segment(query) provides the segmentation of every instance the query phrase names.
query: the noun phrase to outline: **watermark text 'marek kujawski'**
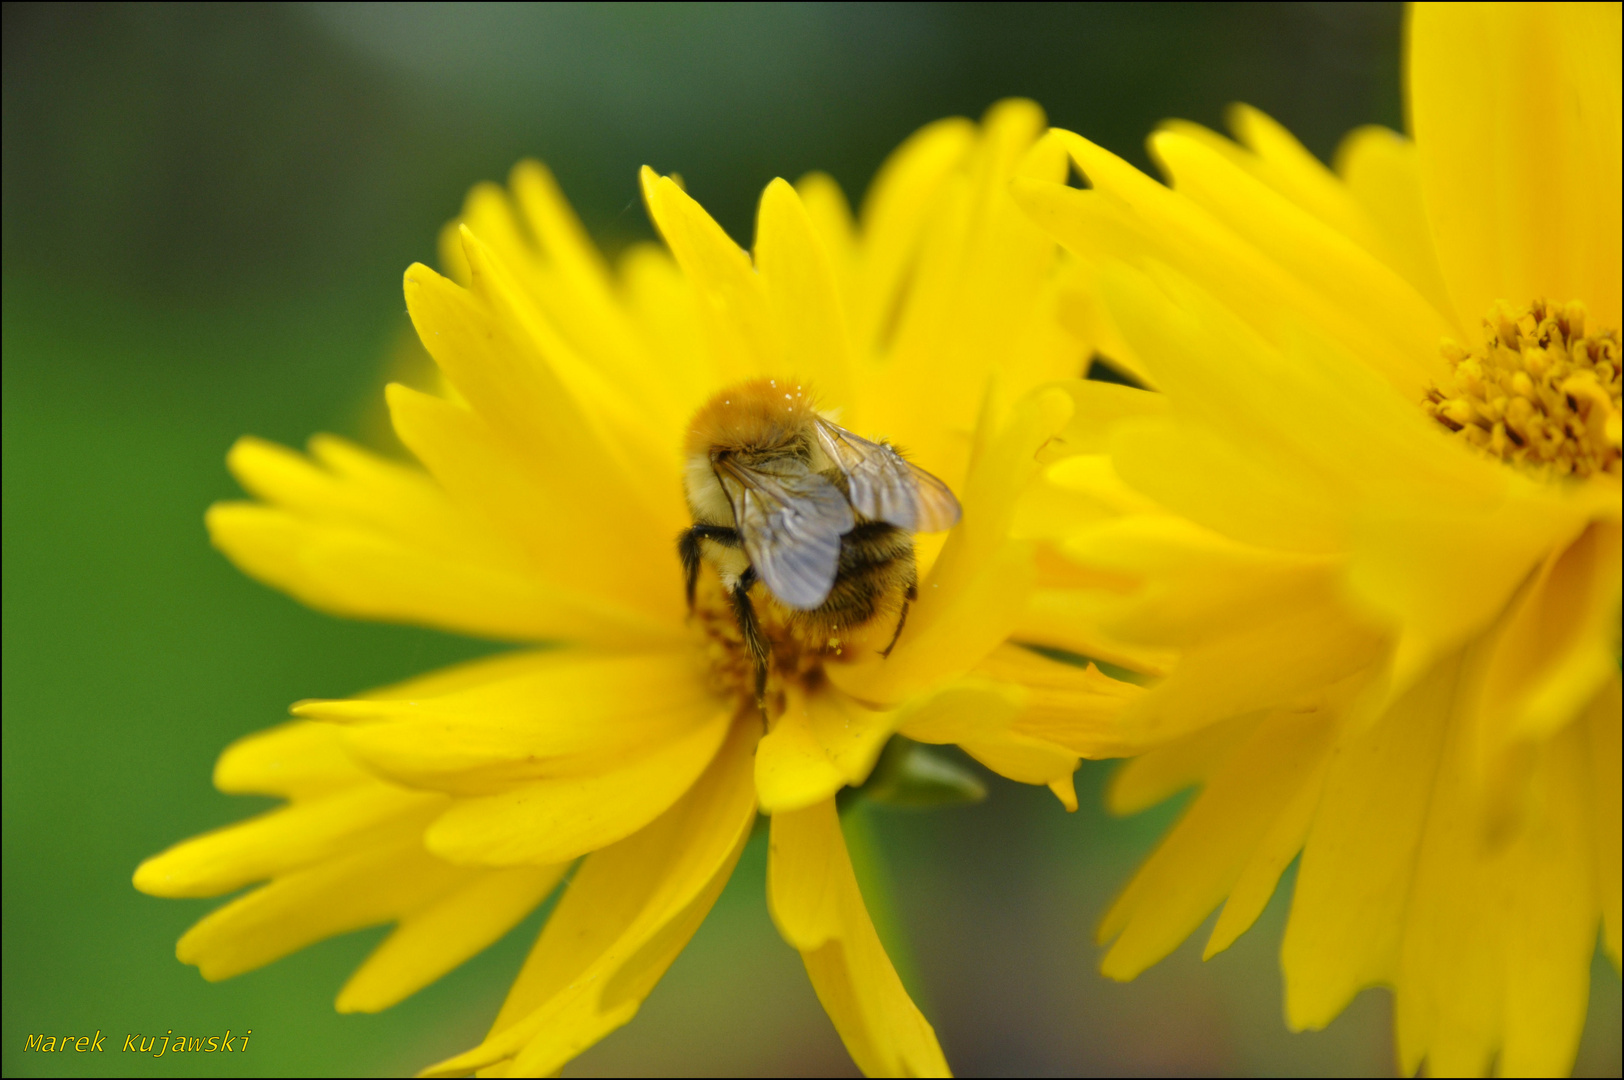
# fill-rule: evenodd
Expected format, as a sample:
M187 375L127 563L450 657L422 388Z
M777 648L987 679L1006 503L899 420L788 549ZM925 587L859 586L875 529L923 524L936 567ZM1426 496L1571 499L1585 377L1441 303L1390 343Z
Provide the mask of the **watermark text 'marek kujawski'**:
M145 1054L160 1058L167 1053L191 1053L246 1052L252 1029L236 1035L228 1028L224 1035L178 1036L171 1029L162 1035L126 1034L121 1052ZM98 1029L94 1035L87 1036L34 1034L27 1035L24 1050L48 1053L73 1052L105 1052L104 1034Z

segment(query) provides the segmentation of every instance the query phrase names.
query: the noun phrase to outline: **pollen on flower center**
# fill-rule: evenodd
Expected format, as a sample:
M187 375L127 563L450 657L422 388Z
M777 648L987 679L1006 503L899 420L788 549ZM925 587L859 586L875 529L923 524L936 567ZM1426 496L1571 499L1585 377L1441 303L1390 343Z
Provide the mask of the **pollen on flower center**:
M754 706L754 664L727 593L717 575L708 571L702 574L696 588L691 624L701 632L711 686L719 696L736 700L743 706ZM795 682L808 692L823 682L822 665L825 659L843 652L838 641L810 643L780 605L763 596L759 587L755 590L757 618L770 649L766 701L770 716L782 712L784 687Z
M1429 415L1473 445L1505 461L1549 478L1602 474L1621 475L1620 378L1620 338L1617 328L1587 331L1585 306L1576 301L1559 306L1541 300L1521 309L1501 302L1485 321L1485 344L1471 350L1446 339L1441 350L1454 375L1446 386L1432 386L1423 405Z

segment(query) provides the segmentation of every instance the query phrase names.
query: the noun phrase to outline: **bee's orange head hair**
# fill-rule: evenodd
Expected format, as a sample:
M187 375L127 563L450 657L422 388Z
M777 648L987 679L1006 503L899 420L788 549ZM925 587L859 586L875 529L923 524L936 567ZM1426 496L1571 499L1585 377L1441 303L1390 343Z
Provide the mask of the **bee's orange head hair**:
M718 448L764 450L780 448L794 441L816 414L812 389L802 380L761 378L734 385L713 396L695 415L689 426L685 447L688 456L707 454Z

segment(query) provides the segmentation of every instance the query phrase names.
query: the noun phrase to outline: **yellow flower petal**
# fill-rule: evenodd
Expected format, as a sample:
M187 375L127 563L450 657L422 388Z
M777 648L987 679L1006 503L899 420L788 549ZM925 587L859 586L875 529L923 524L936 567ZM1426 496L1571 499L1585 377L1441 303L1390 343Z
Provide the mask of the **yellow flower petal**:
M1106 792L1106 805L1112 813L1123 815L1133 814L1149 808L1190 787L1205 783L1251 735L1262 717L1254 714L1206 726L1184 736L1166 742L1124 762L1113 775Z
M1543 741L1571 722L1618 671L1618 656L1609 643L1616 633L1620 608L1621 530L1617 521L1591 523L1575 541L1548 558L1518 604L1492 654L1484 686L1480 733L1484 757L1494 758L1509 742Z
M401 916L399 924L351 976L338 995L336 1007L339 1012L377 1012L389 1007L444 975L497 940L542 902L568 869L568 864L475 871L464 884Z
M1170 407L1166 395L1111 383L1078 379L1059 384L1059 388L1072 399L1073 410L1068 423L1040 448L1044 462L1054 462L1071 455L1097 455L1109 450L1112 430L1122 421L1138 417L1160 417L1166 415Z
M559 595L558 607L568 604L584 622L596 611L599 620L635 624L678 615L665 591L653 596L628 592L620 582L627 570L612 560L633 555L624 541L582 545L579 529L565 526L550 508L572 493L557 491L558 479L549 471L535 470L472 409L395 384L385 392L397 434L458 506L465 518L488 523L522 553L525 572ZM652 576L670 555L656 538L660 531L644 524L637 554Z
M955 284L958 302L954 315L958 335L951 347L972 357L1005 354L1015 360L1035 358L1010 348L1009 328L1046 325L1049 320L1033 319L1030 314L1043 299L1043 285L1053 274L1057 251L1054 241L1034 225L1007 193L1010 180L1016 174L1058 182L1067 176L1068 163L1062 147L1037 140L1048 125L1042 109L1030 100L1006 99L989 108L981 123L981 138L971 157L968 197L972 214L959 258L961 277ZM1080 375L1076 345L1072 345L1066 370L1049 376Z
M1121 423L1113 440L1117 470L1125 480L1164 504L1241 540L1308 551L1346 548L1350 518L1364 503L1481 508L1504 496L1508 480L1504 471L1470 453L1386 383L1304 324L1281 334L1278 346L1262 339L1207 292L1170 270L1154 267L1148 276L1119 267L1106 273L1101 284L1119 325L1175 403L1176 427L1147 419Z
M1382 370L1407 397L1418 398L1428 383L1444 372L1436 353L1439 340L1453 328L1406 281L1354 241L1286 200L1233 162L1195 139L1165 130L1152 137L1151 148L1172 176L1176 191L1199 204L1278 265L1363 323L1380 328L1389 337L1390 365Z
M646 399L665 400L670 414L680 419L677 431L724 381L707 342L699 295L663 246L651 242L634 244L622 255L618 267L621 291L627 314L650 356L658 361L648 373Z
M1439 1075L1484 1075L1497 1050L1502 1071L1510 1075L1560 1075L1570 1070L1583 1023L1590 980L1587 963L1595 947L1596 910L1591 876L1582 732L1572 729L1543 747L1533 780L1534 803L1510 839L1486 835L1464 724L1452 723L1429 803L1409 895L1396 979L1395 1032L1401 1067L1413 1073L1423 1060Z
M1505 1018L1499 1064L1502 1075L1559 1075L1571 1071L1584 1024L1591 982L1588 962L1595 953L1597 916L1589 842L1597 815L1585 792L1587 743L1583 731L1570 728L1547 745L1545 759L1538 764L1533 786L1542 805L1531 817L1511 856L1514 865L1492 871L1511 887L1512 900L1503 922L1507 951Z
M646 347L614 294L607 268L544 165L522 160L511 172L507 192L493 185L479 185L469 194L461 224L505 266L509 280L509 302L517 301L523 324L531 330L561 378L579 395L589 395L606 419L616 407L622 437L638 440L638 426L675 432L687 417L666 395L652 394L640 401L642 421L631 416L622 388L665 384L665 357ZM456 280L465 287L477 285L475 267L460 229L452 228L444 241L456 250L441 253ZM669 445L651 449L666 453L675 449ZM577 355L588 363L572 363Z
M826 670L832 682L861 701L891 704L967 670L1009 636L1021 612L1031 581L1030 546L1007 540L1018 494L1037 472L1036 451L1070 419L1071 401L1063 392L1047 388L1027 398L1013 410L1009 422L981 455L963 489L964 516L919 587L920 597L889 659L830 665Z
M822 800L816 805L773 815L768 884L768 899L773 920L784 940L800 952L812 952L846 934L845 892L838 874L840 856L845 854L843 837L835 841L841 827L831 799Z
M1343 511L1355 480L1327 460L1326 440L1304 446L1294 432L1279 431L1285 407L1298 407L1291 392L1312 376L1287 371L1283 359L1210 303L1203 309L1198 291L1177 281L1161 282L1113 268L1101 284L1117 323L1181 409L1178 418L1147 416L1117 423L1112 439L1115 470L1127 483L1172 509L1235 538L1267 546L1310 551L1340 547ZM1245 429L1247 442L1224 437ZM1177 290L1172 296L1157 285Z
M1151 180L1125 162L1073 133L1057 130L1053 133L1094 186L1083 192L1059 184L1027 178L1015 179L1011 191L1028 213L1065 246L1087 260L1103 263L1107 257L1144 269L1160 264L1197 283L1257 334L1277 343L1285 332L1307 326L1397 386L1414 387L1417 359L1425 363L1431 358L1404 356L1376 326L1360 323L1328 297L1292 275L1191 200ZM1160 374L1129 333L1127 342L1161 388Z
M1453 305L1442 282L1427 220L1413 143L1387 128L1371 125L1353 130L1337 148L1334 173L1323 166L1289 131L1258 109L1238 103L1226 111L1229 126L1252 153L1236 152L1234 145L1196 125L1174 121L1164 127L1202 140L1306 211L1350 239L1402 276L1429 304L1437 317L1454 328Z
M440 256L447 267L447 274L465 288L471 287L473 275L464 241L465 232L470 232L506 253L516 255L529 250L532 242L509 194L501 185L491 182L481 182L472 187L465 199L460 220L449 223L442 232Z
M537 586L507 579L530 577L523 557L500 537L474 527L428 476L328 436L311 440L315 461L258 439L240 439L227 458L233 472L248 490L279 509L227 503L216 506L210 513L211 530L218 545L252 573L294 591L319 606L389 616L417 606L419 619L448 622L459 628L502 619L500 612L480 612L481 593L518 590L534 593ZM468 610L431 612L446 605L433 599L433 585L414 583L413 578L440 576L407 570L403 564L438 565L462 578L469 594ZM389 588L367 588L392 568L404 575L402 597L389 596ZM379 565L351 582L347 564L365 561L370 554Z
M794 185L808 216L813 229L829 258L847 319L858 308L861 284L857 277L860 240L850 204L837 181L827 174L815 171L799 178Z
M1064 154L1029 154L1044 122L1042 111L1030 101L1001 101L988 110L981 136L967 156L963 172L948 179L935 197L938 205L925 224L905 302L897 308L895 334L884 344L885 363L875 372L865 411L876 428L902 444L921 465L956 485L964 473L970 439L991 383L998 396L993 418L1000 419L1009 398L1054 378L1078 376L1086 359L1086 348L1066 334L1044 335L1045 319L1034 317L1051 299L1046 288L1056 253L1055 243L1032 225L1009 197L1006 186L1018 168L1035 170L1054 181L1066 175Z
M783 712L757 748L755 771L759 802L765 814L799 809L829 798L846 785L859 785L866 779L896 724L896 714L865 709L838 693L792 693Z
M300 720L246 736L231 744L219 757L213 774L216 788L225 793L307 798L372 779L344 748L341 735L329 725Z
M1012 635L1013 639L1024 643L1052 648L1119 666L1148 676L1160 676L1170 671L1176 662L1177 651L1144 646L1124 640L1103 630L1084 614L1092 607L1097 595L1093 590L1045 588L1039 587L1033 593Z
M399 466L333 440L314 442L311 459L246 442L233 460L259 504L216 509L215 536L252 572L328 609L571 647L494 657L340 701L303 702L296 713L330 723L295 725L226 755L221 785L290 795L293 806L161 856L140 871L143 887L191 894L270 876L270 884L211 915L183 941L182 952L212 977L240 971L322 937L375 922L398 925L339 995L346 1012L386 1008L496 938L543 898L569 862L584 857L486 1041L435 1071L544 1076L632 1016L722 890L761 802L775 812L774 911L799 928L810 976L859 1062L871 1071L946 1074L940 1049L886 957L859 894L831 801L841 786L862 783L907 708L922 732L955 730L967 751L1007 775L1046 785L1072 810L1077 757L1113 746L1106 717L1139 689L1025 653L999 653L1056 538L1111 503L1055 489L1072 503L1014 539L1017 494L1070 445L1038 458L1088 391L1052 387L1081 374L1099 341L1132 355L1089 304L1095 266L1063 256L1008 196L1012 177L1057 183L1066 173L1065 146L1038 138L1045 118L1030 101L999 102L980 125L934 125L889 161L856 229L839 190L826 176L770 185L759 206L754 254L747 254L672 180L643 171L645 201L671 252L636 244L611 274L543 167L521 162L505 190L481 185L441 239L446 278L417 265L406 274L407 309L442 378L434 395L396 386L387 391L397 433L427 471ZM806 377L844 424L896 444L962 495L963 524L916 542L923 591L892 656L848 664L803 650L804 690L763 739L737 641L716 624L715 580L707 569L696 612L684 612L674 534L688 524L679 479L684 430L698 405L733 381L755 375ZM800 827L813 858L796 870L833 903L822 929L786 913L780 841ZM1155 411L1144 395L1094 410L1100 417ZM1109 444L1078 428L1069 441L1101 451ZM780 661L793 642L766 618ZM1074 587L1088 572L1065 567L1054 587ZM856 656L870 625L836 647ZM934 716L917 707L947 687ZM779 663L767 701L783 699Z
M796 810L831 797L847 783L845 775L830 760L812 731L804 714L807 707L804 703L790 705L758 747L755 770L758 798L765 814Z
M1051 785L1067 781L1078 766L1078 754L1044 736L1025 733L1017 728L1035 696L1050 697L1013 683L1000 683L974 676L902 709L901 733L916 741L935 744L956 744L993 771L1022 783Z
M1062 778L1049 781L1047 785L1060 801L1068 813L1074 813L1080 808L1075 788L1074 777L1069 774Z
M270 883L208 914L181 938L176 955L211 979L226 978L260 966L321 939L366 926L395 921L404 924L362 969L343 1007L380 1008L415 991L490 943L537 904L565 867L544 868L552 879L544 883L528 869L518 874L459 869L426 853L421 840L426 825L444 808L445 798L405 791L375 779L343 752L343 732L328 725L299 721L241 740L222 755L215 775L222 789L293 796L293 805L186 842L143 864L136 876L139 888L162 895L209 895L270 877ZM454 670L420 682L454 683L464 674ZM500 660L468 667L500 667Z
M1285 127L1260 110L1238 102L1225 109L1225 123L1250 153L1234 154L1235 160L1259 179L1310 214L1374 254L1382 254L1382 243L1368 215L1339 176L1320 163Z
M640 381L642 363L605 364L603 358L575 348L563 335L552 314L536 302L536 292L498 251L464 228L463 241L471 275L469 291L490 324L487 331L514 351L507 376L531 384L524 389L558 397L552 417L570 425L537 439L535 431L525 433L533 449L558 455L547 462L552 468L581 470L589 477L600 472L609 485L599 495L621 495L629 504L612 509L611 515L639 512L676 525L684 519L682 504L671 487L654 479L679 469L678 437L684 417L669 415L661 417L669 426L651 424L648 407L627 392ZM581 484L585 478L567 474L552 479ZM573 433L583 440L575 445L564 441Z
M1491 621L1546 552L1564 547L1583 530L1595 504L1590 499L1516 480L1509 495L1486 509L1397 504L1367 511L1359 521L1348 576L1351 589L1368 608L1404 627L1408 639L1399 662L1398 679L1401 684L1441 653Z
M709 766L731 726L732 705L714 711L710 720L605 772L542 778L500 793L456 800L428 829L425 840L430 850L453 862L492 865L540 864L566 861L621 840L666 812Z
M1286 981L1287 1021L1293 1029L1320 1029L1330 1022L1363 986L1396 979L1399 950L1415 863L1461 663L1458 655L1435 665L1366 730L1344 737L1328 770L1321 802L1303 851L1281 955Z
M722 707L690 650L612 655L568 648L505 658L488 664L488 679L442 693L425 686L404 697L401 691L346 700L305 702L296 707L297 715L350 723L345 739L354 754L376 771L407 785L466 795L491 794L550 777L578 776L615 771L639 756L713 723Z
M247 972L335 934L392 921L402 913L458 887L471 873L425 854L417 837L420 823L357 847L346 854L276 878L273 882L214 910L185 933L177 944L176 955L183 963L196 964L206 979L217 980Z
M185 933L177 943L176 956L181 962L197 966L205 979L216 981L249 972L328 937L389 922L397 915L399 902L413 903L455 885L466 872L420 854L412 861L409 842L395 846L377 847L287 875L210 913Z
M1417 5L1410 15L1407 82L1410 123L1420 153L1422 182L1439 259L1462 326L1475 329L1497 299L1521 305L1538 298L1581 297L1603 326L1620 326L1620 146L1620 12L1617 4L1519 5Z
M402 534L414 529L423 546L431 550L486 553L480 548L494 546L465 522L427 476L417 470L384 459L374 453L329 435L311 439L311 457L250 436L239 439L228 454L227 465L244 488L256 497L315 520L343 522L385 534Z
M140 891L162 896L212 896L303 867L405 829L422 829L445 804L444 796L410 791L374 781L305 800L188 840L141 863L133 881Z
M1273 895L1281 875L1301 850L1318 804L1323 774L1323 766L1316 768L1281 807L1234 882L1203 952L1203 960L1208 959L1227 948L1257 920Z
M559 188L549 169L537 161L520 161L510 173L509 188L542 258L529 264L531 295L574 348L612 379L634 379L653 374L662 365L638 339L618 302L607 264ZM658 411L663 402L645 399L639 403Z
M673 624L632 617L610 605L548 587L522 571L506 571L501 564L425 551L415 541L328 522L316 522L255 503L220 503L205 516L211 539L243 572L320 610L343 616L417 624L499 640L537 641L561 638L609 643L648 642L672 637Z
M857 1066L868 1076L946 1076L950 1074L932 1028L913 1004L883 949L860 894L832 799L801 810L772 816L768 893L770 909L782 936L800 951L819 998Z
M1011 731L1061 747L1081 757L1096 758L1121 755L1125 749L1116 719L1125 706L1144 694L1142 687L1105 676L1092 663L1084 667L1058 662L1016 645L1008 644L999 647L977 666L975 674L995 682L1020 686L1024 691L1022 707L1011 723Z
M1153 641L1176 648L1190 647L1291 613L1305 604L1319 605L1336 596L1340 568L1336 559L1276 551L1239 543L1174 516L1127 516L1077 531L1059 548L1068 558L1114 586L1111 596L1097 597L1093 611L1115 631L1131 640Z
M885 325L896 318L899 299L911 276L919 270L919 240L937 207L938 192L944 183L961 164L977 136L975 125L963 118L949 118L925 126L902 143L882 164L865 197L859 214L863 239L862 274L859 303L852 313L854 335L862 343L878 342L893 328Z
M672 528L685 517L676 495L653 484L645 469L631 465L637 451L647 449L620 444L608 436L611 421L583 411L552 365L565 363L565 349L558 345L550 357L541 352L533 336L536 326L519 318L511 284L483 246L468 234L464 236L474 274L472 290L466 290L418 264L408 270L405 281L407 305L421 339L450 382L529 469L534 469L557 505L592 505L599 528L602 552L625 556L621 580L603 582L600 587L610 595L658 597L647 547L649 526Z
M1267 840L1282 810L1298 799L1304 787L1317 788L1334 729L1321 714L1283 713L1266 718L1207 782L1203 791L1102 920L1100 939L1116 939L1102 963L1102 973L1120 980L1130 979L1171 952L1236 886L1247 866ZM1276 877L1296 852L1293 847L1273 870ZM1244 923L1249 924L1263 905L1258 904ZM1268 878L1265 901L1275 881Z
M1138 573L1074 561L1060 554L1071 537L1100 530L1103 524L1124 511L1133 513L1154 505L1135 495L1113 511L1119 493L1129 491L1108 467L1095 468L1109 459L1092 456L1071 457L1051 467L1045 478L1028 493L1014 528L1017 536L1036 536L1050 541L1036 551L1037 584L1015 629L1013 639L1024 644L1043 646L1127 668L1144 675L1160 676L1173 668L1177 650L1143 646L1105 628L1114 613L1120 615L1124 599L1138 593L1144 582Z
M411 701L462 693L524 676L536 670L541 657L557 658L553 649L517 649L475 659L412 676L400 682L367 690L355 696L371 701ZM294 705L292 710L296 716L308 707L312 710L332 702L322 699L307 699ZM330 725L321 725L343 743L345 736ZM580 653L563 653L568 657Z
M578 283L581 290L597 293L608 303L612 288L607 264L545 165L532 159L517 163L511 172L509 186L540 248L560 270L560 278Z
M759 203L754 258L761 285L785 347L782 370L807 380L832 404L855 404L850 337L831 261L795 188L779 178L768 185ZM850 413L842 415L842 423L849 427L859 419Z
M1198 524L1245 543L1291 552L1326 554L1344 545L1346 500L1338 501L1327 477L1311 475L1310 463L1300 460L1278 470L1259 445L1237 445L1198 425L1146 419L1122 424L1113 440L1115 469L1126 483Z
M1586 765L1592 739L1581 725L1573 725L1529 752L1522 810L1510 824L1486 811L1493 796L1475 763L1473 716L1479 677L1492 635L1435 665L1372 724L1352 726L1343 734L1306 845L1282 956L1287 978L1287 1016L1294 1027L1323 1027L1363 985L1380 981L1394 985L1400 1068L1413 1073L1422 1063L1439 1075L1481 1075L1498 1053L1505 1074L1561 1074L1570 1068L1583 1022L1596 923L1594 768ZM1606 722L1617 728L1616 707Z
M1065 546L1069 555L1085 565L1138 573L1157 585L1154 591L1129 599L1115 615L1108 604L1097 609L1109 628L1129 639L1181 645L1179 661L1154 691L1129 704L1117 719L1115 737L1141 748L1189 733L1203 725L1293 701L1369 667L1383 656L1386 636L1348 611L1335 562L1282 555L1230 544L1173 519L1131 519L1084 534Z
M659 177L645 167L642 174L643 193L650 215L675 258L701 297L701 311L722 380L727 383L754 377L771 376L791 378L798 374L785 366L784 344L750 257L671 178Z
M1445 333L1469 339L1496 302L1582 302L1593 334L1620 324L1620 10L1618 5L1414 5L1409 64L1414 143L1376 128L1350 135L1331 174L1279 126L1253 109L1230 114L1241 146L1191 124L1168 124L1152 143L1175 188L1163 188L1085 139L1056 131L1092 190L1018 176L1014 197L1096 273L1106 317L1072 306L1078 325L1109 327L1148 374L1166 410L1105 419L1044 477L1019 526L1044 546L1029 622L1044 638L1162 650L1171 671L1119 715L1117 738L1152 753L1122 774L1112 801L1137 808L1195 781L1207 790L1108 918L1104 933L1123 933L1106 967L1128 976L1167 952L1227 893L1206 954L1226 948L1259 915L1296 850L1304 852L1283 954L1290 1024L1323 1027L1364 985L1392 985L1402 1072L1560 1074L1573 1064L1596 925L1617 925L1617 702L1575 724L1602 687L1617 693L1618 477L1543 478L1472 453L1429 406L1439 376L1482 382ZM1198 829L1200 811L1249 760L1235 748L1261 717L1312 719L1320 733L1319 757L1238 789L1267 801L1217 811ZM1597 394L1589 437L1610 435L1611 411ZM1484 418L1506 405L1484 381Z
M1090 375L1098 361L1131 377L1141 386L1155 389L1154 378L1121 336L1099 296L1097 284L1099 265L1094 259L1082 257L1074 249L1063 251L1049 287L1050 295L1046 301L1049 318L1069 335L1072 369L1052 375L1051 379ZM1059 151L1062 160L1067 159L1063 144L1047 133L1033 148L1033 153ZM1074 362L1079 355L1086 355L1087 361L1079 372Z
M1617 674L1591 704L1581 722L1586 728L1589 744L1586 754L1591 764L1592 819L1595 824L1597 906L1602 914L1602 942L1617 971L1621 964L1621 925L1624 921L1621 899L1624 894L1624 871L1621 867L1621 853L1624 849L1621 839L1621 816L1612 810L1624 804L1624 785L1621 781L1621 765L1624 761L1621 749L1621 683Z
M1379 250L1389 265L1409 282L1452 327L1451 336L1466 341L1466 328L1461 325L1439 268L1420 179L1419 160L1414 143L1396 132L1378 125L1368 125L1352 130L1339 145L1335 155L1336 169L1344 183L1347 196L1357 202L1376 231Z
M982 738L966 736L959 744L964 751L991 770L1017 782L1050 787L1070 811L1075 809L1075 795L1070 782L1079 764L1078 755L1061 745L1043 738L1026 734L1012 728L1005 731L993 732Z
M457 1075L502 1064L516 1075L551 1075L574 1056L629 1020L704 918L731 873L756 817L750 758L760 726L750 721L740 722L705 774L675 806L645 829L584 860L538 940L484 1043L425 1071L429 1075Z

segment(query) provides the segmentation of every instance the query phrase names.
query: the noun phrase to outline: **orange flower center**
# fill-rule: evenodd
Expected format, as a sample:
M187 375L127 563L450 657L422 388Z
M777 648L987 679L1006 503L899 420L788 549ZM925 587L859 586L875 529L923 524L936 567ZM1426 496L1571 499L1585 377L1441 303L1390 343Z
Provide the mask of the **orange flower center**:
M1501 302L1485 321L1484 345L1469 349L1446 339L1441 350L1453 373L1445 385L1431 387L1423 406L1429 415L1478 449L1544 478L1585 477L1598 473L1621 475L1620 374L1619 330L1587 328L1585 307L1576 301L1560 306L1537 300L1523 309Z

